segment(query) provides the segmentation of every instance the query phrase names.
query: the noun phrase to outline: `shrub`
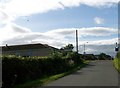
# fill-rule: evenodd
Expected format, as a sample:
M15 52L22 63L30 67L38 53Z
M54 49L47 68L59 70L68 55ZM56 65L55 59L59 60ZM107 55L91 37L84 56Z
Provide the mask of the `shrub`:
M118 52L116 56L118 57L116 58L120 58L120 52Z
M78 54L75 52L71 52L66 55L68 56L64 56L62 53L58 52L54 52L49 55L51 56L45 57L25 57L9 55L10 56L2 56L3 77L3 88L9 88L11 87L15 85L13 84L19 84L25 82L29 80L33 80L35 79L42 78L42 77L56 74L61 73L67 71L72 68L72 67L77 65L82 62L80 58L79 59L79 54ZM74 61L74 65L73 63L72 61Z

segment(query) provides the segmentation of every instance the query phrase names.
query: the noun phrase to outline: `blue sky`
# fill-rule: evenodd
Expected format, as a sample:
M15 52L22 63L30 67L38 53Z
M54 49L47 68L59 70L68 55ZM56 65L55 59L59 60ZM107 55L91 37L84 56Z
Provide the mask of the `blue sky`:
M15 20L15 24L16 23L20 25L31 29L32 31L36 32L40 31L38 32L45 32L53 29L64 28L73 28L90 27L98 26L107 27L117 28L117 23L118 15L117 4L115 5L114 6L109 8L104 8L106 7L100 8L92 7L85 5L77 6L79 7L66 8L63 10L60 9L52 11L48 11L47 13L42 13L42 14L40 13L26 17L21 17ZM104 19L106 23L100 24L99 25L94 22L94 18L96 17L99 17ZM28 20L30 21L27 21Z
M13 45L19 44L38 43L47 44L53 46L57 48L60 48L70 43L74 45L75 47L75 30L78 30L79 34L79 42L80 48L79 46L80 53L83 53L83 45L87 42L88 42L86 51L89 53L104 52L110 54L116 53L114 51L114 45L117 41L118 37L117 35L118 29L118 0L110 0L112 1L104 0L52 0L51 1L47 0L7 0L5 1L1 1L0 4L0 34L1 36L0 41L1 45L6 45L4 44ZM101 52L100 49L97 52L95 49L99 44L101 47ZM104 48L107 44L108 46L107 50L104 50Z

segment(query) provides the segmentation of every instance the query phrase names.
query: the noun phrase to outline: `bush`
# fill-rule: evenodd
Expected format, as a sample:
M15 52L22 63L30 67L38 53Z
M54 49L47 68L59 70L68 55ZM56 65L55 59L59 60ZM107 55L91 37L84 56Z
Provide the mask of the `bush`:
M100 60L111 60L113 58L109 55L104 54L106 53L101 53L98 58Z
M115 68L120 72L120 62L118 58L114 58L114 60L113 60Z
M83 61L79 58L79 54L75 53L76 52L71 52L66 55L68 56L64 56L62 53L58 52L51 53L49 57L21 57L9 55L10 56L2 56L2 62L3 72L2 70L3 74L3 88L9 88L15 85L16 84L18 84L23 83L27 81L36 79L41 78L45 76L48 76L60 73L67 71L72 68L72 67L77 65ZM74 61L74 66L71 61L71 60Z
M80 58L80 55L76 52L68 52L67 56L65 57L70 58L68 59L74 61L75 65L78 65L83 62L82 61Z
M116 58L120 58L120 52L118 52L116 56L118 57Z

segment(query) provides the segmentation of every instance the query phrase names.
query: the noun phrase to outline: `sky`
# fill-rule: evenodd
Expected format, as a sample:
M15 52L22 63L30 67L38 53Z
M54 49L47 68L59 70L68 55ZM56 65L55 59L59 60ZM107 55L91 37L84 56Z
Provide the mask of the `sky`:
M33 44L38 43L47 44L54 47L59 48L66 46L68 44L73 44L75 47L75 30L78 30L79 42L79 53L83 53L84 51L83 46L85 43L86 47L86 53L91 53L98 54L103 52L104 53L114 56L115 54L114 47L115 49L115 43L118 42L118 0L1 0L0 3L0 45L6 45L6 44L10 45L29 44Z

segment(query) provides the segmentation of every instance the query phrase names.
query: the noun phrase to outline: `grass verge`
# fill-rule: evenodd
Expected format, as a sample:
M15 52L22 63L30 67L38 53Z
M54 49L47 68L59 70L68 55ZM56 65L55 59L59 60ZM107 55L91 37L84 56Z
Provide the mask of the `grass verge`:
M114 64L115 69L116 68L119 73L120 71L120 60L119 62L118 58L116 58L113 60Z
M84 67L90 62L88 61L84 61L84 63L80 65L79 66L72 69L66 72L59 74L51 76L45 77L44 77L41 79L33 80L25 83L23 84L17 85L13 88L36 88L40 86L44 85L50 82L58 79L65 76L70 74L78 70L79 70Z

